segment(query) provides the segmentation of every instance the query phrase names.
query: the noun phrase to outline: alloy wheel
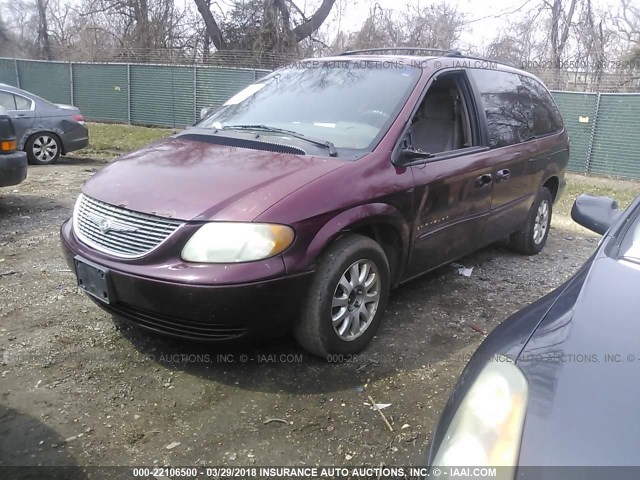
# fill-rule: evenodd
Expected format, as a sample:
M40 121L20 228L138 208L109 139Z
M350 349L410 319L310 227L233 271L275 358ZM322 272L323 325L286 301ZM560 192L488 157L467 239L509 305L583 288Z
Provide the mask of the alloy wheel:
M48 135L40 135L34 140L32 148L33 154L36 159L41 162L46 163L52 160L57 156L59 147L57 141L52 137Z
M352 341L359 337L367 330L376 314L380 301L380 277L376 264L369 260L358 260L344 271L335 289L332 301L332 324L337 335L344 341Z

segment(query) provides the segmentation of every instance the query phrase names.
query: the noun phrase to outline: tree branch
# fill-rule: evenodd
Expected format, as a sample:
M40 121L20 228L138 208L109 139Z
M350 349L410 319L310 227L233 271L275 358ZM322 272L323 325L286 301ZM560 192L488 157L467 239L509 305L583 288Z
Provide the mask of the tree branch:
M205 1L206 0L194 0L205 24L206 34L211 38L217 50L224 50L228 48L222 32Z
M293 33L297 42L299 42L313 34L322 24L328 16L336 0L323 0L321 4L313 15L307 20L293 29Z

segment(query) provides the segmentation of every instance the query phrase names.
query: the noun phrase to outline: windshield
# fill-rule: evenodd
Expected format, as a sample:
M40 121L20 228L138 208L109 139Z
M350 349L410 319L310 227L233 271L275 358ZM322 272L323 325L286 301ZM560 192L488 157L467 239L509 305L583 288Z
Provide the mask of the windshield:
M640 261L640 215L636 215L634 222L626 233L620 247L619 257Z
M356 68L362 65L349 62L322 62L303 68L291 67L279 70L243 90L228 101L215 113L198 124L200 128L226 128L232 130L234 126L264 126L292 131L312 138L329 142L337 148L368 150L373 149L396 117L416 83L421 72L418 68L394 66L387 68L373 64L368 68ZM266 132L272 135L286 136L286 133Z

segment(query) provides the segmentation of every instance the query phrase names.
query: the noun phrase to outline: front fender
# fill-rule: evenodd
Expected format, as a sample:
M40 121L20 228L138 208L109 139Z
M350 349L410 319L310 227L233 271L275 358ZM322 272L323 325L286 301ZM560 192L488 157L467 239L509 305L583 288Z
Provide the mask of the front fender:
M298 237L296 246L283 254L288 273L295 273L314 269L317 261L326 247L345 232L352 231L370 225L382 225L392 227L400 240L401 248L399 265L404 266L408 255L409 248L410 230L408 222L397 208L391 205L382 203L371 203L357 206L341 212L325 221L321 227L311 234L305 224L295 226Z

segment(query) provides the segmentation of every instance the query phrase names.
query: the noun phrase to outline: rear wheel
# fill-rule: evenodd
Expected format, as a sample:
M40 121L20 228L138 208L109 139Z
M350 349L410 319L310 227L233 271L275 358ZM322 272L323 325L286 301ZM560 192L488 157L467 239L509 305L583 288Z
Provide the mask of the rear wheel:
M359 352L371 341L379 326L388 298L390 278L388 261L382 248L375 241L361 235L349 234L336 241L322 257L309 290L301 318L294 329L295 337L302 346L311 353L326 358L331 354L351 354Z
M60 141L56 135L47 132L33 134L27 141L25 147L30 163L38 165L46 165L55 163L61 155L61 145Z
M530 211L526 224L523 229L512 234L510 238L510 242L513 249L524 254L531 255L539 253L543 248L546 243L551 223L553 198L549 189L543 187L540 191Z

